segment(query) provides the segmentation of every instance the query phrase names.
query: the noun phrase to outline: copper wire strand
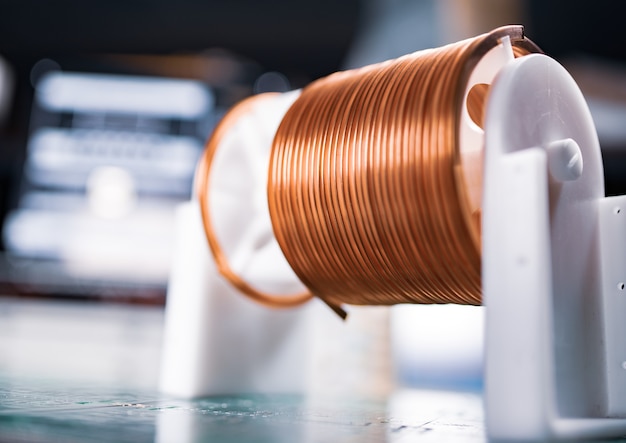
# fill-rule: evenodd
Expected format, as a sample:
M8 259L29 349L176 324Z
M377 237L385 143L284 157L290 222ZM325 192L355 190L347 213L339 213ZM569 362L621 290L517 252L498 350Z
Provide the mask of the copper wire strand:
M401 131L400 138L403 149L402 163L411 162L403 168L407 176L406 180L399 179L399 185L403 199L403 205L411 208L410 212L400 219L403 223L403 229L402 238L406 237L413 238L418 245L411 243L409 261L418 264L413 271L419 273L415 278L427 287L437 287L441 284L436 273L432 272L433 267L436 263L438 253L431 243L423 240L434 236L432 229L427 223L421 223L413 221L423 219L426 211L431 211L428 187L420 185L420 181L428 178L428 171L423 170L423 164L429 164L432 154L429 148L428 141L423 138L428 134L425 130L423 116L430 112L428 104L432 93L431 81L437 73L434 69L422 70L421 75L412 82L409 94L416 99L406 101L404 105L406 114L405 119L415 119L417 124L409 125L405 130ZM432 291L424 291L421 295L425 300L434 301ZM430 54L424 63L432 64L436 58L436 54ZM414 145L418 140L424 149L415 149ZM407 271L412 272L410 264ZM415 200L415 204L410 203Z
M395 293L402 291L402 279L398 278L400 274L384 246L384 238L379 227L381 220L377 215L372 197L377 190L381 190L381 174L377 173L383 170L381 160L381 169L367 172L371 178L367 180L358 180L358 175L354 174L352 186L357 190L353 207L353 216L364 239L363 243L372 257L371 264L373 271L369 273L381 275L374 290L378 292L389 290ZM384 106L374 108L373 113L368 113L369 120L364 126L370 129L371 136L362 131L359 136L360 143L367 145L367 150L353 160L357 162L362 161L371 162L371 155L377 151L371 147L382 143L389 136L390 127L380 124L387 116L380 111ZM407 73L401 65L393 68L395 75L390 76L390 69L384 71L385 75L377 79L385 85L385 89L381 88L381 105L391 99L394 92L401 93L402 89L407 87L403 80ZM359 208L359 202L365 202L364 213L371 214L372 223L367 223L361 215ZM372 183L372 188L367 184ZM377 172L373 176L372 172Z
M405 134L397 134L396 123L408 117L407 103L413 98L411 93L417 72L411 69L409 64L402 64L396 72L398 87L390 81L387 101L392 104L387 112L379 114L379 118L388 120L395 123L385 125L384 121L376 122L381 128L381 135L380 142L389 145L396 145L399 150L379 150L380 160L386 167L381 168L377 178L378 184L373 187L381 192L373 194L379 199L377 206L381 208L375 215L379 225L379 232L388 232L390 236L387 248L390 252L389 256L393 264L394 273L386 278L388 285L389 296L396 296L402 298L408 290L405 277L407 272L413 273L414 278L423 278L427 275L418 271L423 265L418 258L408 270L405 260L398 260L398 257L406 257L408 262L412 260L410 244L419 236L409 237L405 235L406 228L410 228L410 221L416 214L411 214L412 209L404 204L401 174L389 174L389 171L401 168L405 172L413 173L414 159L407 154L403 140ZM389 224L383 214L394 214L397 223ZM380 107L386 109L384 101Z
M345 178L348 182L346 186L340 185L344 180L338 180L337 187L341 186L344 191L329 195L329 199L334 200L334 208L336 220L340 223L341 229L338 236L338 240L342 245L342 249L353 260L349 263L357 279L373 273L372 256L376 253L376 249L368 248L368 244L359 235L361 229L350 229L350 225L358 224L361 220L355 212L359 207L353 203L357 201L363 201L355 197L355 187L353 181L358 175L354 169L355 162L354 157L358 155L360 151L366 150L367 146L362 143L360 150L354 149L346 143L352 137L350 133L360 127L356 123L361 117L360 113L364 110L369 110L367 104L361 108L353 105L362 97L371 97L373 88L376 80L373 78L368 81L364 81L357 84L350 96L344 111L345 127L349 129L344 134L336 130L335 145L341 145L341 161L335 163L335 170L341 171L345 171ZM379 73L373 72L370 77L375 77ZM361 288L357 287L352 289L357 291ZM345 213L345 217L338 216ZM332 175L337 176L337 171Z
M438 283L435 287L444 303L474 295L474 275L468 275L466 279L460 274L465 268L459 262L465 250L462 246L463 239L458 237L459 232L458 221L461 217L455 194L456 187L452 176L452 170L448 166L452 161L453 142L450 137L453 133L455 120L449 111L453 98L449 82L458 75L459 59L464 52L458 51L451 64L455 69L446 69L447 64L440 59L434 62L433 71L442 73L431 89L434 98L430 100L431 106L429 114L435 117L426 119L428 126L424 132L430 136L425 144L432 153L433 160L425 166L432 166L431 176L423 182L430 187L426 194L432 197L427 207L435 211L437 223L432 223L433 237L441 239L436 245L438 249L436 257L441 263L437 269ZM465 281L460 292L455 280ZM475 262L466 264L473 270L476 264ZM441 145L446 146L447 149L441 149ZM464 303L473 304L464 299Z
M274 235L287 261L304 285L343 317L342 304L388 305L400 303L440 303L481 304L480 259L480 208L471 208L465 183L459 135L463 105L477 125L482 128L488 85L479 85L471 91L466 101L464 96L470 74L480 59L506 36L510 37L515 57L541 51L524 36L522 26L510 26L467 40L439 48L420 51L397 59L355 70L340 72L319 80L306 87L285 114L275 135L269 161L267 196ZM207 190L212 159L221 139L238 117L249 111L252 102L245 102L229 112L208 143L198 169L196 187L209 244L222 275L247 295L260 302L274 307L293 306L310 299L309 293L286 296L266 294L254 289L231 270L214 234L209 211Z
M328 225L326 218L329 212L325 205L327 200L319 195L324 189L325 182L318 176L318 171L325 169L324 165L326 161L323 154L313 157L311 151L305 149L301 143L296 148L297 156L297 163L300 167L289 172L300 173L294 178L304 185L294 188L299 193L296 199L302 206L301 218L293 226L301 225L310 232L298 253L308 254L315 249L320 252L315 260L316 266L313 265L313 261L309 264L312 270L322 277L330 273L330 269L335 266L343 266L343 264L324 260L325 257L333 257L332 252L338 245L329 238L329 233L318 229L312 229L313 225L323 227ZM315 136L311 141L314 145L326 146L325 139L329 134L317 132L314 128L319 124L318 120L328 118L332 120L337 117L332 113L338 109L333 109L334 99L328 94L317 94L319 112L310 119ZM317 281L308 281L308 287L314 287ZM309 217L314 217L310 220L312 226L308 226ZM348 272L344 267L343 271Z

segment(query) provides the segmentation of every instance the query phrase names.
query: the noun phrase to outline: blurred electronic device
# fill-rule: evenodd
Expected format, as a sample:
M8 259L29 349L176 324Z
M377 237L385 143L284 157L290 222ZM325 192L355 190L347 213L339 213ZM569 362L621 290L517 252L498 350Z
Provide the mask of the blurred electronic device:
M40 293L141 295L163 293L167 283L174 228L174 209L177 203L189 199L195 164L215 118L216 109L213 91L206 85L194 80L53 71L44 75L36 84L22 183L16 208L8 213L2 231L6 257L0 270L0 278L17 286Z
M14 84L13 72L7 61L6 61L0 55L0 128L2 127L6 119L11 101L13 92Z

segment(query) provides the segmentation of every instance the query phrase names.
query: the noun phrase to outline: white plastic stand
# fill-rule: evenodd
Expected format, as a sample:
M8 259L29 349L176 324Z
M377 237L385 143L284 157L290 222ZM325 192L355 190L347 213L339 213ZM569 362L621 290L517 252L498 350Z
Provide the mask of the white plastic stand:
M509 62L498 74L490 92L485 126L486 148L483 212L483 293L487 311L486 332L486 414L488 434L495 439L530 440L583 439L626 435L626 325L622 315L626 313L626 256L624 247L626 238L626 198L604 198L603 175L600 149L594 125L582 94L566 70L548 56L532 55Z
M290 310L271 310L246 299L220 277L208 249L202 228L198 204L190 201L178 209L177 247L168 292L160 386L161 391L180 397L195 397L207 395L259 392L303 392L308 378L307 368L308 354L305 344L308 337L307 307Z

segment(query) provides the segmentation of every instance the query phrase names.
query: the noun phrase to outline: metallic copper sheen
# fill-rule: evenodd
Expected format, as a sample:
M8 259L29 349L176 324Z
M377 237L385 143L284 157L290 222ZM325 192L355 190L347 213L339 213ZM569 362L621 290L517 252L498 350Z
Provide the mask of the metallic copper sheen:
M466 85L476 63L505 36L509 36L517 56L539 51L524 37L522 27L512 26L440 48L421 51L397 59L355 70L337 73L309 85L286 113L275 136L269 167L268 200L275 236L293 270L312 293L331 305L388 305L402 303L436 303L481 304L480 214L470 210L459 166L459 129ZM469 104L471 111L481 122L488 91L487 85L475 89Z
M318 80L306 87L284 116L274 138L268 174L268 203L275 236L290 266L311 292L343 315L342 304L367 305L389 305L401 303L434 303L481 304L480 212L469 204L460 153L459 130L466 86L471 72L481 58L505 36L509 36L516 57L540 51L524 34L522 26L507 26L477 37L439 48L420 51L400 58L359 69L340 72ZM292 306L309 299L308 293L288 297L259 293L230 270L213 232L208 211L207 190L211 159L231 121L247 109L245 101L229 112L210 140L198 169L196 187L207 237L220 271L231 283L256 300L271 306ZM485 85L474 89L468 102L470 114L480 127L489 88Z

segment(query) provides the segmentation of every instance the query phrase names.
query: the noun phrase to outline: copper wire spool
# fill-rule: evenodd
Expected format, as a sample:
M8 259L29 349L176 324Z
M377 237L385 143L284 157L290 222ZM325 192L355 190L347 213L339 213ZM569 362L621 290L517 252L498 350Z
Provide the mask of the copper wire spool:
M439 48L420 51L397 59L355 70L337 73L317 81L306 87L284 116L274 138L268 175L268 201L274 234L290 266L310 291L340 313L342 304L367 305L388 305L402 303L436 303L481 304L480 207L473 203L468 193L468 167L464 165L459 144L459 127L469 76L479 60L505 36L510 38L515 57L540 51L523 33L522 26L508 26L477 37ZM472 90L466 105L473 120L480 126L489 86L482 85ZM482 170L469 171L470 179L481 185ZM201 203L206 197L206 181L197 188ZM285 305L293 305L307 298L285 298ZM207 237L211 240L212 233L203 209ZM242 286L236 277L225 275L236 286ZM271 305L282 305L279 298L271 298ZM223 258L211 247L218 263Z

